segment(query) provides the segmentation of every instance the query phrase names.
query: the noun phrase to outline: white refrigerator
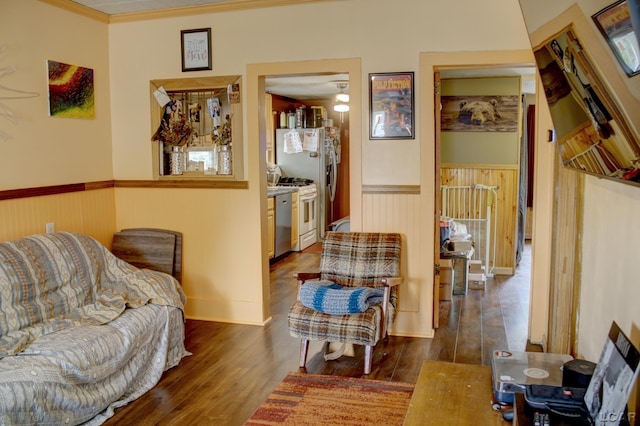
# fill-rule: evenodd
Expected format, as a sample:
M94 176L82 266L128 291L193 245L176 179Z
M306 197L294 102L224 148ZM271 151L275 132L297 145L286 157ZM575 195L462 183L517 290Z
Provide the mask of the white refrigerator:
M331 204L334 200L338 177L338 156L335 148L339 146L339 138L329 136L327 131L323 128L305 129L276 129L276 163L280 168L283 176L311 179L316 183L318 194L318 237L322 239L329 224L332 220L331 213ZM285 151L285 134L293 131L297 132L302 142L305 137L305 132L317 132L317 151L307 150L293 153ZM332 132L338 136L340 132Z

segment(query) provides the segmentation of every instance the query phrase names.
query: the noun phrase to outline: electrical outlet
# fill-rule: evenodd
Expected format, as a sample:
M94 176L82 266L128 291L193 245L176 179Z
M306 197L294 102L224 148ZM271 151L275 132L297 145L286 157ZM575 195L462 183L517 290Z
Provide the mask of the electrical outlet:
M54 233L55 231L55 223L47 223L45 227L46 234L47 233Z

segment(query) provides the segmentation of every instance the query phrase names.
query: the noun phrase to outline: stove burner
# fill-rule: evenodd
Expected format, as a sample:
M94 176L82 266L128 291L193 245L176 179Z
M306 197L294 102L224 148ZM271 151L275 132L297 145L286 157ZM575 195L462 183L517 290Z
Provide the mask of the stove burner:
M305 186L309 185L313 183L312 179L301 178L289 177L281 177L279 181L278 182L277 186L293 186L298 187Z

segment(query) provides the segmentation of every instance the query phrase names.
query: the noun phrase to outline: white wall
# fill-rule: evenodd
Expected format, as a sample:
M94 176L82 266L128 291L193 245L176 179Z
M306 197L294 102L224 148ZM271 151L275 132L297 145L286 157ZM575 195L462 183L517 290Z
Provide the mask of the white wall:
M624 332L632 338L636 347L640 347L640 309L637 304L640 299L640 267L637 244L640 233L640 221L637 216L640 209L640 188L634 187L592 177L587 177L586 184L584 213L585 229L583 240L582 291L580 296L579 343L578 352L587 359L597 362L612 320L616 321Z

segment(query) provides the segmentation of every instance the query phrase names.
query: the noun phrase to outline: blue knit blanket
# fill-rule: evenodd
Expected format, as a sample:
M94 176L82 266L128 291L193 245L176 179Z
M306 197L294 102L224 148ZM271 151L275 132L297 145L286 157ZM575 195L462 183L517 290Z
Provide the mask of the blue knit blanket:
M329 281L311 281L303 284L300 289L299 296L300 302L305 306L321 312L333 315L344 315L364 312L371 306L383 303L384 288L356 287L344 287Z

